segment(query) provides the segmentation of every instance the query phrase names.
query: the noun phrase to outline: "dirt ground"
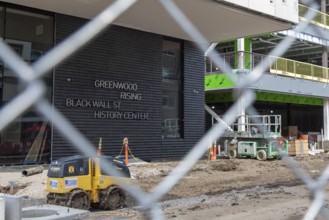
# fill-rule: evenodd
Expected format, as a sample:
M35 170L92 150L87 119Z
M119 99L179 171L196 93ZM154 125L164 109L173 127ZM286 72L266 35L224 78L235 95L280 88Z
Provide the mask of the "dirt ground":
M219 159L215 161L200 160L166 195L159 204L167 219L200 219L204 218L211 219L286 219L290 220L301 219L310 205L309 194L305 187L286 164L281 160L258 161L254 159ZM21 167L0 167L0 191L9 193L9 180L14 180L14 192L18 195L33 198L46 198L46 167L43 173L27 177L21 176ZM133 178L132 182L149 193L158 183L162 181L179 162L162 162L157 163L134 164L129 167ZM145 214L139 211L138 203L128 196L127 207L116 211L101 211L95 210L90 213L89 219L101 220L108 219L145 219ZM294 159L305 172L314 177L319 176L329 163L329 154L318 154L314 156L293 157Z

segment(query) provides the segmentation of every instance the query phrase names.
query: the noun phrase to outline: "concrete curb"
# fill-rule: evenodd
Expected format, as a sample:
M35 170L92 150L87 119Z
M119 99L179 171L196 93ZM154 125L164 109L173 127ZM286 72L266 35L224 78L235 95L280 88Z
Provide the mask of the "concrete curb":
M70 220L88 218L90 211L77 209L61 206L45 204L47 199L41 198L33 198L17 196L5 194L0 194L0 198L4 199L5 213L5 219L8 220L66 220Z

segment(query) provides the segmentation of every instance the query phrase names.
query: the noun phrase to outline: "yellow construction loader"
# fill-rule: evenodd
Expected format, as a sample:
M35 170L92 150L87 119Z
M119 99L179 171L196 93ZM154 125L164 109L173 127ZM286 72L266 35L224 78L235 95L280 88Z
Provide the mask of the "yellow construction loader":
M118 177L125 181L129 181L130 177L130 173L128 168L122 160L116 158L104 156L91 157L71 156L54 161L50 164L48 172L47 183L47 189L48 193L47 198L47 203L52 204L87 210L92 207L109 210L116 209L125 205L126 196L124 191L120 187L118 183L114 180L112 176L105 175L101 168L105 160L113 165L114 168L121 171L122 176Z

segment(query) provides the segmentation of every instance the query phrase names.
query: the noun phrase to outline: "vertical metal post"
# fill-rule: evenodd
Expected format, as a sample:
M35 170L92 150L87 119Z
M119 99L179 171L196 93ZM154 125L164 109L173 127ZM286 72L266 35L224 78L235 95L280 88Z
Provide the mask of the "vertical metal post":
M127 167L129 162L127 161L129 161L128 158L128 146L129 145L125 144L125 163Z
M128 139L126 136L123 140L123 145L125 153L125 163L128 167L129 158L128 160L128 149L129 151L128 146Z
M237 115L239 116L238 123L238 131L245 131L245 108L243 107L245 102L245 99L244 94L241 94L241 98L238 101L238 113ZM244 62L244 54L245 44L244 38L240 38L237 43L238 57L238 69L241 70L245 69Z
M276 76L278 73L278 59L273 58L275 57L272 58L275 59L275 64ZM271 62L270 60L269 63Z
M297 64L296 61L293 61L294 69L295 78L296 78L296 74L297 72L296 68ZM286 60L286 72L288 72L288 60Z
M323 46L322 53L322 66L325 68L329 67L328 66L328 50L326 46Z

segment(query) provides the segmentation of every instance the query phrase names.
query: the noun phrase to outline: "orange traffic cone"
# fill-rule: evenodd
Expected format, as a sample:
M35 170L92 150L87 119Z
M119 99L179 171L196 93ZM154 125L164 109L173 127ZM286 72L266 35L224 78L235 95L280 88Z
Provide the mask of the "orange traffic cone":
M102 139L100 136L99 142L97 154L99 157L101 155L102 147Z
M207 159L212 160L213 160L214 154L213 146L210 144L209 149L209 158Z
M216 160L216 152L217 154L216 149L216 144L214 144L213 149L213 160Z

